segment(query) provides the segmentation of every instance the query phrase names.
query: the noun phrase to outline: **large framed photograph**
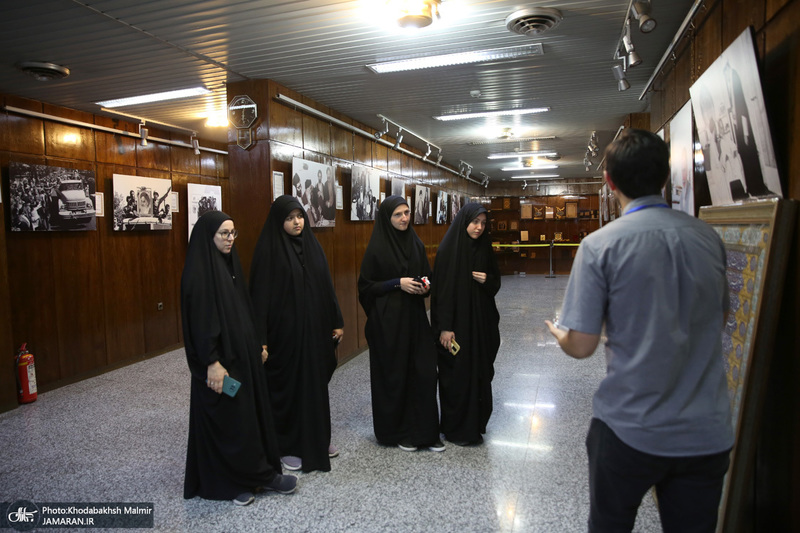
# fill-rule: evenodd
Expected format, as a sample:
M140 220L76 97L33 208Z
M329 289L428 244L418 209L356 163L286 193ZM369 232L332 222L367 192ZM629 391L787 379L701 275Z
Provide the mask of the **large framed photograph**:
M457 193L452 193L450 200L450 222L454 221L457 215L461 208L461 204L463 196Z
M727 321L722 332L722 356L726 375L736 442L731 453L731 463L723 485L719 530L726 531L734 525L743 523L742 510L746 509L752 484L750 477L752 472L759 432L759 422L763 415L765 391L779 317L793 230L796 225L798 202L775 199L768 199L738 205L700 208L699 218L712 226L722 239L726 250L730 306Z
M9 205L11 231L96 231L96 215L95 204L96 184L94 172L61 167L11 162L9 166Z
M353 164L351 176L351 221L370 221L375 220L376 213L378 205L378 194L380 190L380 171L362 166Z
M118 174L113 174L114 231L135 231L168 230L172 228L172 213L170 204L168 200L172 187L172 180L164 179Z
M713 205L724 205L751 198L770 196L783 197L756 59L752 28L748 27L714 62L690 88L691 101L695 113L699 138L702 148L705 168L711 199Z
M417 185L415 192L414 220L414 224L427 224L430 211L430 188L421 185Z
M691 101L689 101L678 112L670 123L670 160L672 209L683 211L693 216L695 215L694 191L694 149Z
M314 227L335 226L336 198L334 171L332 166L305 160L298 158L292 158L292 184L293 194L300 202L307 214L310 225Z
M222 191L221 186L190 183L187 185L188 207L188 225L189 223L188 236L190 238L194 227L198 219L207 212L212 211L222 211Z

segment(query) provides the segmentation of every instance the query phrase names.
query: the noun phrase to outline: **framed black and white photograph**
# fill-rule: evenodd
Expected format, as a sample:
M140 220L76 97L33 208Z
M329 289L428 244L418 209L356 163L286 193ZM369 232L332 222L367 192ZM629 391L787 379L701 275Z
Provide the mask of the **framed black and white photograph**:
M172 226L172 212L169 198L172 187L172 180L119 174L113 174L113 185L114 231L131 231L170 230Z
M309 222L312 227L334 226L336 206L334 170L332 166L305 160L298 158L292 158L292 195L297 198L307 213Z
M672 195L671 193L672 209L683 211L694 216L695 212L694 195L694 161L692 115L691 101L689 101L676 114L670 124L670 166Z
M430 192L429 188L421 185L417 185L415 191L414 218L414 224L427 224L430 211Z
M96 188L95 175L93 171L61 167L11 162L9 166L9 207L11 231L96 231L96 221L95 198Z
M405 186L406 180L400 177L396 176L391 179L391 195L395 195L405 197Z
M187 186L188 208L189 212L188 217L188 237L190 238L194 227L198 219L207 212L212 211L222 211L222 191L221 186L190 183Z
M450 214L450 222L454 221L461 207L461 195L457 193L451 193Z
M380 171L359 165L353 165L351 176L351 221L374 221L378 206L378 196L380 189Z
M748 27L714 62L690 88L691 101L694 110L698 134L703 153L704 163L712 205L724 205L751 198L774 196L783 197L756 58L752 29Z
M446 224L448 220L447 219L449 208L448 201L449 197L448 193L444 191L440 191L438 197L436 213L436 217L435 218L436 224Z

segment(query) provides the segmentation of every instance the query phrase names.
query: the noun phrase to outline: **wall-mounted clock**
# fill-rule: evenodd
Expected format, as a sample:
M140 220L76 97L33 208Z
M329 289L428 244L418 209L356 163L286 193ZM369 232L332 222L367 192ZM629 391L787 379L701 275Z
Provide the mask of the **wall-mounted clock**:
M228 117L231 124L238 129L249 129L258 118L257 105L250 97L245 95L240 96L235 96L231 101L228 107Z

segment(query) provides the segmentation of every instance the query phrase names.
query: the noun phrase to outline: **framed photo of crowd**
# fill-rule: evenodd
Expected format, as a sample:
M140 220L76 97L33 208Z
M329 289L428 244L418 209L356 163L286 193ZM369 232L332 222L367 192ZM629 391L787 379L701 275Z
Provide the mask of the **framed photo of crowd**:
M135 231L168 230L172 229L172 219L173 215L169 199L172 188L172 182L168 179L155 178L118 174L113 174L113 181L114 231Z

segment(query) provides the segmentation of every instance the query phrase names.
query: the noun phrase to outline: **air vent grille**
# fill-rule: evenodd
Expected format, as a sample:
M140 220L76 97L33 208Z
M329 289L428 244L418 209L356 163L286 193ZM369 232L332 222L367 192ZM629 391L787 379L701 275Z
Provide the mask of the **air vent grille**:
M536 36L556 27L563 20L563 16L559 10L552 8L527 8L515 12L508 16L505 21L507 29L514 33L527 36Z

